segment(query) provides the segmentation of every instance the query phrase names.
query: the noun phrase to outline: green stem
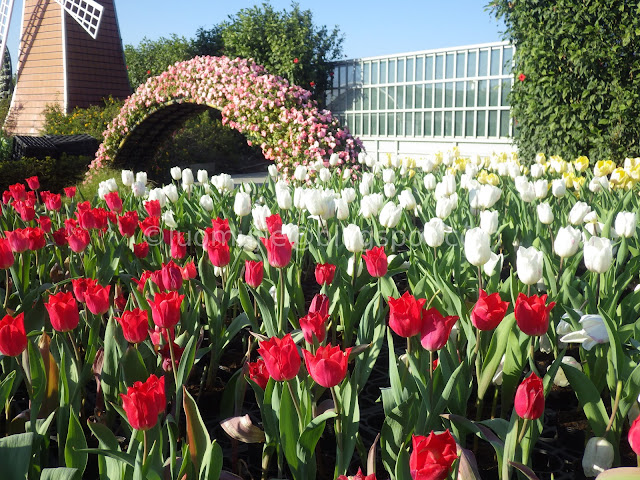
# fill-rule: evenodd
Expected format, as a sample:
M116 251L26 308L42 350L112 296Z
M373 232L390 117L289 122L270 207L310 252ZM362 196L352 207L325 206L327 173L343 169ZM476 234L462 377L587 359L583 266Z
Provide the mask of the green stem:
M68 336L72 345L76 359L78 363L79 366L81 362L81 361L79 352L78 347L73 336L69 330L68 332Z
M291 384L291 380L286 380L285 382L287 385L290 395L298 416L298 422L301 427L303 423L303 419L302 417L300 407L297 398L294 393Z
M618 380L616 390L616 394L609 421L605 430L605 436L610 431L614 421L618 408L623 385L621 380Z
M330 389L332 396L334 404L334 410L337 416L335 418L335 432L337 444L335 471L334 472L334 478L341 474L338 471L339 466L343 463L342 460L343 451L342 444L342 438L341 433L342 429L341 408L336 391L335 392L336 387L331 387Z
M482 267L478 266L477 268L478 272L478 299L480 299L480 291L481 291L483 287L482 282Z
M143 430L143 467L146 463L146 461L148 453L148 441L147 430Z
M522 441L526 432L527 428L529 424L529 419L524 419L524 422L517 441L517 444L520 444Z
M278 301L279 331L280 335L285 335L285 330L284 305L284 269L280 267L279 272L279 297Z
M6 311L9 299L9 273L9 269L4 270L6 274L5 285L5 298L3 308L6 313Z

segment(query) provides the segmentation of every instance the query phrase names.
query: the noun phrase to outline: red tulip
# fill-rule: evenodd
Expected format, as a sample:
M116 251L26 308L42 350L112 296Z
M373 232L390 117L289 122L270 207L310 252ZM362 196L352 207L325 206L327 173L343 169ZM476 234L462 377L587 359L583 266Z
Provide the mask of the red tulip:
M315 355L305 349L302 350L308 372L316 383L327 388L333 387L339 384L346 376L349 355L352 349L348 348L343 352L339 346L334 346L328 345L323 347L318 348Z
M26 236L28 240L28 250L35 251L41 249L46 245L46 242L44 232L41 228L37 227L26 227L23 231Z
M329 300L327 295L321 294L316 294L312 300L309 308L308 313L318 312L321 316L326 317L329 315Z
M549 312L555 307L555 301L546 306L547 294L541 296L533 295L529 298L520 292L516 301L515 310L515 316L517 324L521 331L530 336L538 336L543 335L547 332L549 325Z
M155 217L149 216L140 222L140 227L144 235L150 237L154 237L159 235L161 231L160 226L160 221L159 217Z
M458 458L456 443L448 429L440 434L435 434L433 431L427 436L412 435L412 451L410 455L410 473L413 480L445 480L450 473L453 462Z
M150 217L160 217L161 215L161 206L159 200L148 200L150 201L145 201L143 205L146 211Z
M267 251L268 262L272 267L279 268L284 268L289 264L292 254L292 244L287 236L277 231L268 238L261 238L262 241Z
M100 208L95 208L91 210L91 212L94 218L95 224L94 228L99 229L105 231L108 227L108 223L110 219L110 213L116 218L114 212L107 212L104 208L98 207Z
M8 205L11 201L12 200L12 196L10 191L7 190L3 192L2 197L2 202L4 205Z
M362 472L361 468L359 468L357 473L353 476L349 476L343 475L338 476L336 480L377 480L376 477L375 473L370 474L365 476L366 475Z
M248 362L249 378L259 385L263 390L266 388L268 381L270 377L263 359L259 358L256 362Z
M111 285L104 287L95 282L94 283L88 284L84 293L84 296L87 308L95 315L101 315L108 311L110 305L109 296Z
M157 423L158 415L164 411L166 407L165 385L164 376L159 378L152 374L144 383L137 381L132 387L128 387L127 394L120 394L123 402L123 408L127 416L127 419L132 428L136 430L147 430L153 427Z
M135 279L137 278L132 277L132 281L137 284L138 291L142 293L144 290L145 285L148 279L151 277L152 273L149 271L143 271L142 275L141 275L140 279Z
M37 221L41 229L46 233L47 233L51 232L52 226L52 222L49 216L44 215L37 217Z
M15 202L16 201L22 201L26 200L27 196L26 191L26 187L22 184L15 184L9 186L9 190Z
M435 307L428 310L423 309L422 313L421 340L421 345L427 350L432 351L436 351L445 346L451 333L452 328L459 318L458 316L443 316Z
M29 205L25 202L20 201L16 201L13 205L16 211L24 222L29 222L34 219L35 215L35 210L33 206Z
M229 243L231 237L231 233L228 221L228 219L222 219L218 217L212 220L212 237L211 239L220 243Z
M480 290L480 296L471 313L471 320L474 326L480 330L492 330L496 328L504 318L510 302L502 301L498 292L488 295L484 290Z
M187 253L187 246L184 232L176 232L171 236L170 243L170 251L171 257L177 259L181 259L185 257Z
M630 426L628 434L628 441L632 449L636 454L636 455L640 456L640 415L633 422Z
M399 299L389 298L389 305L390 309L389 318L389 327L398 335L405 338L412 337L420 332L422 324L422 308L426 300L424 299L415 299L409 292L405 292Z
M163 286L167 290L175 291L179 290L182 286L183 281L181 268L172 261L167 264L163 264L161 269L162 281Z
M24 323L24 313L21 313L15 317L7 314L0 322L0 352L2 355L15 357L21 354L27 347L27 338Z
M117 213L121 212L123 207L123 203L117 191L106 194L104 198L107 205L110 210Z
M169 345L168 340L165 335L165 339L167 342L158 352L161 356L163 360L162 367L165 372L169 372L173 370L171 358L171 351ZM172 345L175 363L175 368L178 368L180 363L181 358L184 352L184 348L180 347L179 345L172 341Z
M545 404L544 389L542 379L532 372L519 386L515 395L514 405L516 413L522 418L532 420L538 419L543 413Z
M361 256L364 260L368 271L371 276L377 278L382 277L387 274L388 266L387 256L383 247L374 247Z
M208 254L211 262L214 266L219 267L224 267L229 264L230 260L230 249L228 244L219 242L216 240L214 240L213 244L210 244L207 249Z
M61 206L61 195L59 194L48 194L44 200L45 207L49 210L53 211L57 211L60 210Z
M76 187L72 186L73 187L67 187L63 189L65 194L68 198L72 198L75 197L76 193Z
M71 331L76 328L79 322L79 316L77 303L70 292L61 292L50 296L45 306L49 315L52 326L56 331L63 332Z
M188 262L182 267L181 272L183 280L188 280L186 281L193 279L197 276L197 272L194 261L189 261L191 262Z
M124 338L130 343L135 344L143 342L147 338L149 325L148 316L148 311L137 308L131 311L124 311L121 317L115 319L121 324Z
M253 288L256 288L262 283L264 274L263 262L259 261L245 260L245 282Z
M77 220L80 227L88 230L97 228L97 224L96 219L92 210L90 209L79 209L76 213Z
M270 376L276 381L290 380L296 376L300 368L301 360L296 346L290 334L286 334L282 339L276 337L260 342L258 352L264 360L266 368Z
M16 229L13 231L5 231L5 234L11 248L14 253L21 253L27 250L29 246L29 241L25 231L22 229Z
M121 235L127 237L132 237L135 233L138 226L139 219L138 215L136 211L129 211L124 214L117 217L118 228Z
M78 302L82 303L86 303L85 297L85 293L89 285L95 285L97 282L97 280L90 278L80 278L76 279L72 279L72 286L74 295Z
M121 312L125 309L127 302L127 298L124 293L120 293L120 294L115 296L114 301L114 305L117 311Z
M28 185L31 190L37 190L40 188L40 184L39 180L37 176L34 176L27 178L26 181Z
M335 274L336 269L335 265L328 263L323 264L317 264L315 270L315 276L316 280L319 285L329 285L333 282Z
M146 258L149 252L149 244L145 241L142 242L134 245L133 248L134 254L138 259Z
M157 271L150 272L150 277L152 282L155 283L160 291L164 291L168 290L164 284L163 280L162 271L163 270L155 270Z
M155 294L154 299L148 301L152 311L152 317L155 324L162 328L171 328L176 326L180 320L181 313L180 308L183 300L185 296L173 291L172 292L164 293L160 292Z
M77 253L84 251L90 242L90 237L89 233L86 229L82 228L75 228L69 233L68 238L68 242L71 250Z
M57 246L63 246L68 244L68 236L66 228L65 229L64 227L59 229L52 233L53 239Z
M302 330L306 342L312 345L313 343L313 336L315 335L319 343L322 343L326 337L326 328L327 330L326 322L329 317L328 316L323 316L317 312L313 312L299 319L300 326Z
M11 246L10 242L4 238L0 238L0 269L5 269L9 268L13 265L15 260L13 252Z
M276 232L281 234L283 222L279 214L274 214L269 216L265 218L268 231L272 236Z

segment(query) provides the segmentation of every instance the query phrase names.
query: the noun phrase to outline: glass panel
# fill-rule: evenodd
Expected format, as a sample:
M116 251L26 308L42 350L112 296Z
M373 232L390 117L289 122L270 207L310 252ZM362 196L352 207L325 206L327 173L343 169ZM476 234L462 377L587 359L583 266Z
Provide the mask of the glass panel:
M362 134L365 135L369 135L369 124L370 114L367 113L363 115L363 127Z
M478 111L477 113L476 134L477 136L484 137L486 136L486 130L485 132L486 122L486 111Z
M393 83L396 81L395 78L396 61L395 60L389 60L388 63L388 73L387 77L388 79L388 83Z
M418 137L423 135L422 134L422 115L419 111L414 115L413 132L414 136Z
M491 67L490 71L492 76L497 75L499 75L502 69L500 63L500 57L501 49L499 48L493 48L491 52Z
M442 136L442 112L440 111L436 111L438 112L434 112L434 136Z
M362 82L362 69L360 64L359 63L355 65L355 80L354 78L355 83L361 84Z
M395 123L395 114L393 113L388 113L387 116L387 135L396 135L397 133L398 132L394 129Z
M445 107L449 108L453 106L454 87L454 83L452 82L447 82L445 85Z
M404 97L405 86L399 86L397 87L396 88L396 108L401 109L405 108Z
M510 46L504 47L503 52L503 62L502 75L508 75L511 73L513 65L512 63L513 57L513 48Z
M434 71L433 60L433 55L426 57L426 67L425 80L432 80L433 78Z
M489 113L489 131L488 135L491 137L495 137L497 136L498 126L497 121L498 123L498 112L494 110L490 110Z
M363 94L362 107L362 109L367 110L371 109L370 108L369 104L370 102L370 88L366 88L362 90Z
M405 74L405 63L404 59L399 59L397 62L397 82L404 82Z
M404 121L403 123L404 114L402 113L397 113L396 116L396 124L395 126L396 130L395 135L398 136L402 136L404 133Z
M346 85L347 77L347 66L342 64L339 68L339 84L340 86L344 86Z
M438 79L442 79L444 75L444 56L442 55L437 55L436 57L435 78Z
M427 136L431 136L432 134L432 112L425 112L424 115L424 135Z
M362 116L361 114L357 114L355 117L355 127L356 135L361 135L362 133Z
M476 76L476 70L477 54L474 50L474 52L469 52L467 58L467 77L472 77Z
M373 84L377 84L378 82L378 62L374 62L371 66L371 83Z
M454 113L456 114L455 115L454 136L463 136L463 113L462 111L458 111Z
M405 108L411 109L416 107L414 105L413 92L413 86L411 85L407 85L405 89Z
M481 80L479 81L478 82L478 98L477 105L480 106L486 106L487 98L487 81L485 80Z
M424 86L425 90L425 100L424 104L425 108L432 108L433 104L433 84L428 84Z
M435 108L441 108L443 104L443 93L444 87L443 83L436 83L435 86L435 95L434 104Z
M465 85L464 82L456 82L455 87L456 92L455 101L455 106L458 107L463 107L464 105L464 89Z
M387 92L386 94L387 87L380 87L379 90L379 109L381 110L386 110Z
M371 88L371 97L370 104L371 102L370 109L373 110L377 110L378 108L378 90L380 90L376 87L372 87L374 88Z
M452 136L453 119L452 112L450 111L446 111L444 117L444 136L448 137Z
M388 87L387 90L387 109L391 110L395 108L395 87Z
M378 115L376 114L371 114L371 134L374 135L378 134Z
M465 112L466 117L465 130L465 136L469 136L470 137L474 136L474 112L472 111L469 111Z
M511 89L511 80L509 79L504 79L502 82L501 102L501 106L509 106L508 97L509 94Z
M490 86L489 105L492 106L498 106L499 98L499 89L500 81L498 80L491 80L490 82Z
M379 83L383 84L388 82L387 81L387 62L386 60L382 60L381 62L380 60L379 73Z
M509 137L509 126L510 120L509 122L510 113L508 110L504 110L500 112L500 137Z
M354 94L352 89L347 89L346 92L346 110L350 110L353 108L354 100Z
M458 52L456 56L456 78L463 78L465 75L465 70L464 72L465 64L465 52Z
M424 78L424 57L417 57L416 60L416 69L415 80L418 81L422 81Z
M415 85L415 108L423 108L423 89L424 91L423 85L419 84Z
M358 88L359 89L354 89L355 101L355 109L358 110L362 110L363 100L363 96L362 89Z
M487 50L483 50L479 52L479 67L478 76L486 76L488 71L488 52Z
M347 82L350 86L351 85L354 83L354 68L353 64L351 64L347 66Z
M454 67L455 55L452 53L446 55L446 78L453 78L454 76Z
M339 87L339 69L335 69L330 72L330 76L332 77L332 84L333 88L335 88Z
M355 114L348 114L347 117L347 125L351 133L356 133L354 132L355 120Z
M412 136L413 134L413 113L411 112L407 112L403 115L405 115L404 123L405 129L405 136Z
M379 121L378 130L378 134L381 135L386 135L386 114L383 113L378 116Z
M363 83L365 84L369 84L370 82L370 68L371 64L369 63L365 63L363 69Z
M476 85L476 81L469 81L467 82L466 83L466 91L467 89L466 98L466 106L469 107L474 107L475 105Z
M414 59L409 57L406 61L406 78L408 82L410 82L414 81L415 76L414 75Z

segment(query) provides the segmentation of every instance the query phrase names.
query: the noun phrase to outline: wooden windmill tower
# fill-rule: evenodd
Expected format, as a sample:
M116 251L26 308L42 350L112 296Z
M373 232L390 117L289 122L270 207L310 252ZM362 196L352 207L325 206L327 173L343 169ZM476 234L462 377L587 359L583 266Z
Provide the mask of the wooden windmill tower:
M21 36L16 75L16 84L5 126L8 133L15 135L39 135L44 125L43 111L47 105L58 104L64 113L69 113L76 106L85 108L91 105L100 105L104 97L127 98L131 93L116 14L114 0L56 0L23 0ZM0 52L4 52L14 0L0 0L0 33L2 41Z

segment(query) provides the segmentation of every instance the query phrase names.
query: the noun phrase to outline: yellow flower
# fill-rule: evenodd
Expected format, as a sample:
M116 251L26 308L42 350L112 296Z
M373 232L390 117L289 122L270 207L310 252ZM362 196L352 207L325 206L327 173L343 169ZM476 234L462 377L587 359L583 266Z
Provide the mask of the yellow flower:
M601 177L609 174L613 172L616 167L614 162L610 160L601 160L596 163L594 170L594 175L597 177Z
M564 180L567 188L574 188L574 181L575 175L572 173L563 173L562 177Z
M589 167L589 161L588 157L584 156L580 156L574 161L575 168L578 172L582 172L587 170Z
M632 179L623 168L619 167L614 169L611 175L610 180L610 184L612 188L616 188L620 189L625 188L630 188L632 185Z
M493 186L498 186L500 182L499 176L494 173L491 173L487 175L487 183Z
M551 156L549 160L550 171L557 173L563 173L567 172L568 168L567 162L559 156Z

